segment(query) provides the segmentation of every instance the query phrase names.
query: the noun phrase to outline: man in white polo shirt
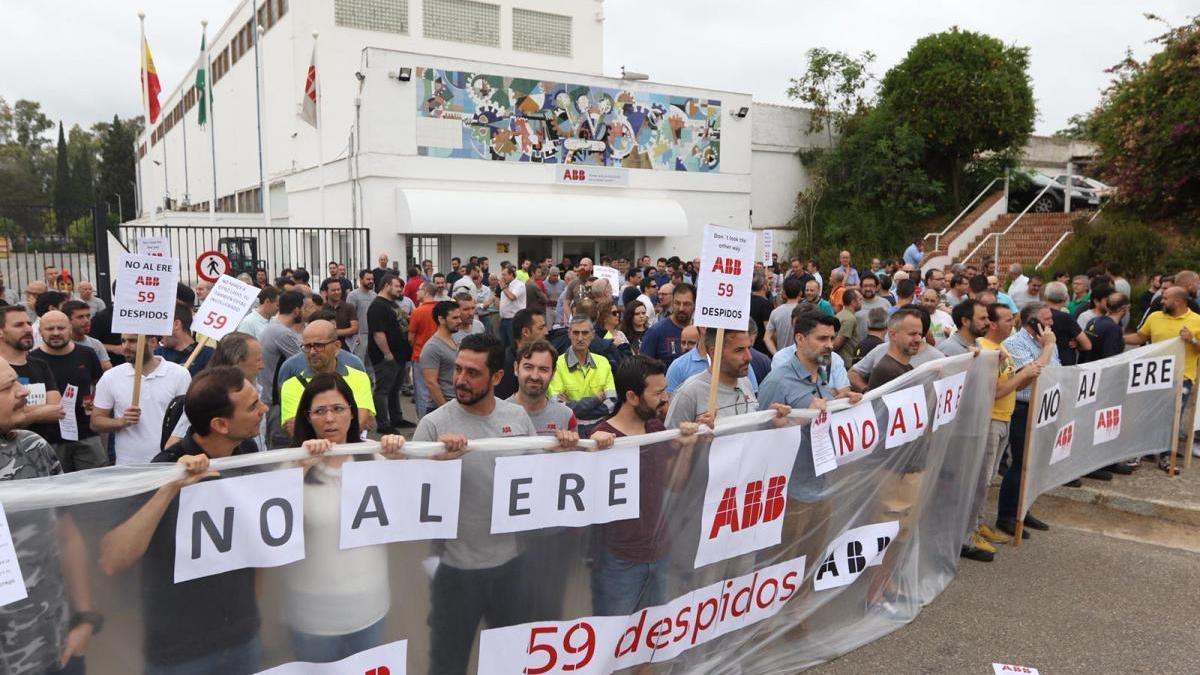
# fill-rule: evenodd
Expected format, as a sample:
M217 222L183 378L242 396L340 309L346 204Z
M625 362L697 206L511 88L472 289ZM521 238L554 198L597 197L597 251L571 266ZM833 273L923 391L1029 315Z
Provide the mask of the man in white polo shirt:
M127 362L104 373L97 384L91 421L91 429L98 433L114 433L116 464L149 463L162 449L162 423L171 400L186 393L191 379L187 369L152 354L159 345L159 337L145 337L143 372L139 406L131 406L134 377L134 360L138 336L134 334L121 334L122 345L130 358Z

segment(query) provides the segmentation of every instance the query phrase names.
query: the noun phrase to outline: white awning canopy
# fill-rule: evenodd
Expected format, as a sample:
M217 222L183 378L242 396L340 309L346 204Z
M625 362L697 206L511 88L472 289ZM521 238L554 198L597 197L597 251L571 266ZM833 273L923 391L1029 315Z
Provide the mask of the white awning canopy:
M653 236L681 236L688 234L688 223L682 207L675 200L659 198L635 198L595 195L481 191L437 190L397 188L398 223L401 233L426 233L480 235L630 237Z

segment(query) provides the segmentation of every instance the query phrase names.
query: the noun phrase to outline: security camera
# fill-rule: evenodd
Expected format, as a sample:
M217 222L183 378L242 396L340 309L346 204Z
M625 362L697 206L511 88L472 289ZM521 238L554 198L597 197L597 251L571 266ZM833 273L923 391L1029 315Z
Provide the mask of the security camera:
M358 79L357 80L361 82L365 80L365 75L360 71L356 71L354 76Z

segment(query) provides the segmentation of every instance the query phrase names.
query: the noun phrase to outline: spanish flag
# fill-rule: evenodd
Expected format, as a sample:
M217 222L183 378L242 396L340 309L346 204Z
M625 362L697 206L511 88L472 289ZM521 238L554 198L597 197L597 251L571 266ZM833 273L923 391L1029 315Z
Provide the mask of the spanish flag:
M147 102L149 110L149 123L156 123L160 114L159 94L161 93L161 86L147 41L143 37L143 55L141 73L142 83L147 96Z

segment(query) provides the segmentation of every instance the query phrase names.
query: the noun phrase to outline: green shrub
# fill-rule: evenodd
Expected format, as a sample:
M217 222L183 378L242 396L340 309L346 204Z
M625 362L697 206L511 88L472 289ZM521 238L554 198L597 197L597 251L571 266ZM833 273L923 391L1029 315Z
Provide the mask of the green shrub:
M1111 213L1107 211L1090 224L1082 223L1077 225L1073 236L1068 239L1052 265L1053 269L1066 269L1077 275L1098 264L1119 262L1128 277L1145 275L1163 268L1167 250L1167 242L1157 231L1133 215L1125 213ZM1166 269L1182 269L1168 265Z

